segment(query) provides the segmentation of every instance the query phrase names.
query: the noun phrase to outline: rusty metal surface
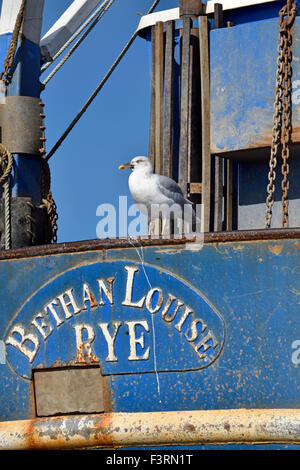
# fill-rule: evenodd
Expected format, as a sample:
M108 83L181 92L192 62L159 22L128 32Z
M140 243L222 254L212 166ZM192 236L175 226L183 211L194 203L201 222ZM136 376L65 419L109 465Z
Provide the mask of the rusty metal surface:
M0 279L2 290L0 305L2 320L0 327L0 367L1 411L1 420L21 420L34 418L36 412L32 402L31 370L74 366L76 362L83 366L99 364L105 379L105 412L162 412L190 410L299 408L298 389L300 351L298 306L300 289L298 269L300 252L299 230L280 229L273 231L218 233L206 235L203 249L196 251L187 250L183 242L164 240L138 242L133 240L96 240L49 247L48 252L41 247L35 251L25 250L26 255L1 261ZM198 345L210 331L216 340L199 354ZM102 279L107 291L99 289ZM187 305L195 313L188 316ZM175 313L175 306L185 305ZM134 275L131 285L129 273ZM174 296L177 300L170 306ZM202 353L206 353L205 364ZM27 336L30 342L23 342Z
M179 3L179 15L180 17L184 17L189 16L187 17L203 15L206 10L206 5L200 0L180 0Z
M63 416L51 418L5 422L0 423L0 450L67 449L95 447L109 447L157 445L155 446L172 445L223 444L227 443L246 444L283 443L300 444L300 410L272 409L262 410L252 409L226 410L184 411L145 413L114 413L80 416Z
M38 370L34 371L33 376L37 416L52 416L60 414L91 413L95 413L104 412L103 383L99 365L88 367L77 367L53 369L49 370Z
M181 247L194 240L185 238L179 239L167 239L163 238L153 239L144 238L128 239L118 239L108 239L102 240L96 239L47 245L43 245L12 250L6 250L0 251L0 260L15 259L54 255L98 250L103 251L113 249L132 248L135 244L146 247L157 246ZM226 232L212 232L204 234L204 243L218 243L250 241L277 240L300 239L300 228L293 228L291 229L250 230Z
M277 47L277 40L280 28L276 13L275 17L266 21L251 22L231 28L215 29L211 31L210 36L211 51L210 55L211 65L211 110L212 134L211 149L212 153L228 155L231 159L233 153L243 149L258 149L264 147L270 147L272 139L273 106L274 98L275 75L278 54ZM291 141L295 144L299 142L299 105L298 95L299 91L298 82L294 82L296 91L293 96L294 103L293 112ZM294 40L292 46L293 58L293 77L297 77L299 73L299 63L297 59L299 52L298 40L300 23L297 16L293 29ZM270 149L266 149L264 157L268 159ZM224 57L229 57L225 62ZM235 51L234 55L229 53Z
M2 142L12 153L16 153L36 155L40 155L40 139L42 135L41 128L42 124L40 104L40 99L27 96L7 96L5 99L5 104L1 104L0 120L0 124L2 128Z

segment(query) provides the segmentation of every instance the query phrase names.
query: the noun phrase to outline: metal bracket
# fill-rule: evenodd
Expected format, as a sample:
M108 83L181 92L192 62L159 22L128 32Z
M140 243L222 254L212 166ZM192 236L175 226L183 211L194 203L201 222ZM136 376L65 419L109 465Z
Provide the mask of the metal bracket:
M9 96L1 100L0 112L1 141L10 152L14 153L36 155L41 155L39 150L41 143L40 139L42 136L41 126L43 126L41 112L40 99L24 96Z
M51 237L51 232L48 217L45 208L34 206L30 197L11 197L11 212L12 216L11 225L11 248L14 249L36 245L40 245L50 243ZM4 250L5 244L4 235L5 231L4 220L4 200L0 198L0 250Z

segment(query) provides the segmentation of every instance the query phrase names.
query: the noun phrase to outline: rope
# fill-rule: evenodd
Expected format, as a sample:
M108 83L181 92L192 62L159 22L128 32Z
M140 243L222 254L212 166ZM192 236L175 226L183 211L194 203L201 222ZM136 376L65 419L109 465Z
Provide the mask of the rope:
M0 144L0 159L1 165L3 172L0 178L0 184L3 185L4 205L5 230L5 249L7 250L11 248L11 215L10 192L10 188L9 175L10 175L13 163L13 158L10 152L5 148L3 144Z
M79 120L85 112L89 106L96 97L110 76L122 59L123 57L134 41L138 34L138 31L136 30L123 49L118 57L108 71L95 90L86 102L77 115L60 138L53 147L46 157L47 162L50 159L66 138ZM154 2L146 14L150 14L155 9L158 4L160 0L155 0Z
M102 17L108 10L114 2L116 0L111 0L107 2L106 0L95 12L92 16L77 32L61 49L54 57L53 60L55 60L74 40L91 21L95 17L97 13L98 15L95 20L87 30L77 42L72 47L61 61L53 70L42 83L45 86L57 72L65 63L74 52L88 35L96 25ZM50 66L52 62L45 64L48 66L41 70L43 71ZM106 6L103 10L103 5L107 4Z
M62 53L81 33L99 13L102 10L103 6L110 0L104 0L104 1L95 11L85 22L61 48L53 57L52 59L45 64L43 66L41 69L41 73L45 72Z
M24 17L24 12L27 0L22 0L19 12L17 16L16 21L10 42L4 63L4 70L0 76L0 80L4 80L7 85L9 70L11 69L13 62L17 46L19 34L20 32Z
M9 177L13 163L13 158L10 152L5 148L3 144L0 144L0 160L3 173L0 179L0 185L3 185L4 208L5 228L5 249L11 249L11 212L10 189L10 184ZM22 2L16 20L7 52L3 65L4 70L0 75L0 80L3 80L7 87L9 73L13 63L18 43L19 36L23 22L25 9L27 0L22 0Z

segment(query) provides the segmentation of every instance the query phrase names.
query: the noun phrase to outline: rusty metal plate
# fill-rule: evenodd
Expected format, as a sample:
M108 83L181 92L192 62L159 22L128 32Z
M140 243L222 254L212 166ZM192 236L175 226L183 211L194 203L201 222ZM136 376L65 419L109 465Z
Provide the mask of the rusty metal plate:
M51 416L59 414L82 413L91 413L104 412L103 384L100 367L75 367L67 368L47 370L36 370L33 374L35 394L36 410L37 416Z
M2 142L11 153L15 153L35 155L40 155L39 149L41 145L40 139L42 136L41 131L42 121L41 112L42 114L42 109L39 103L41 99L25 96L8 96L8 97L1 99L0 114L0 126L2 129Z

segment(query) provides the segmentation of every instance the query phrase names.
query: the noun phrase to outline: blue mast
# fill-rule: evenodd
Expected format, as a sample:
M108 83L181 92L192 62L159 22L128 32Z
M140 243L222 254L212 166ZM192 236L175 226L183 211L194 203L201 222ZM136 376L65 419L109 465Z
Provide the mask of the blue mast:
M13 167L10 177L11 201L10 200L11 244L10 248L15 248L46 243L50 241L47 231L47 211L41 206L44 195L42 186L44 146L43 127L44 110L43 105L40 101L40 66L41 62L40 37L44 0L2 0L2 6L0 22L0 61L3 73L3 65L12 37L18 15L22 14L23 8L23 19L20 32L18 36L16 49L12 66L8 71L8 75L3 77L1 97L4 104L2 116L2 142L13 155ZM2 227L2 232L8 228ZM3 236L0 244L3 245Z

